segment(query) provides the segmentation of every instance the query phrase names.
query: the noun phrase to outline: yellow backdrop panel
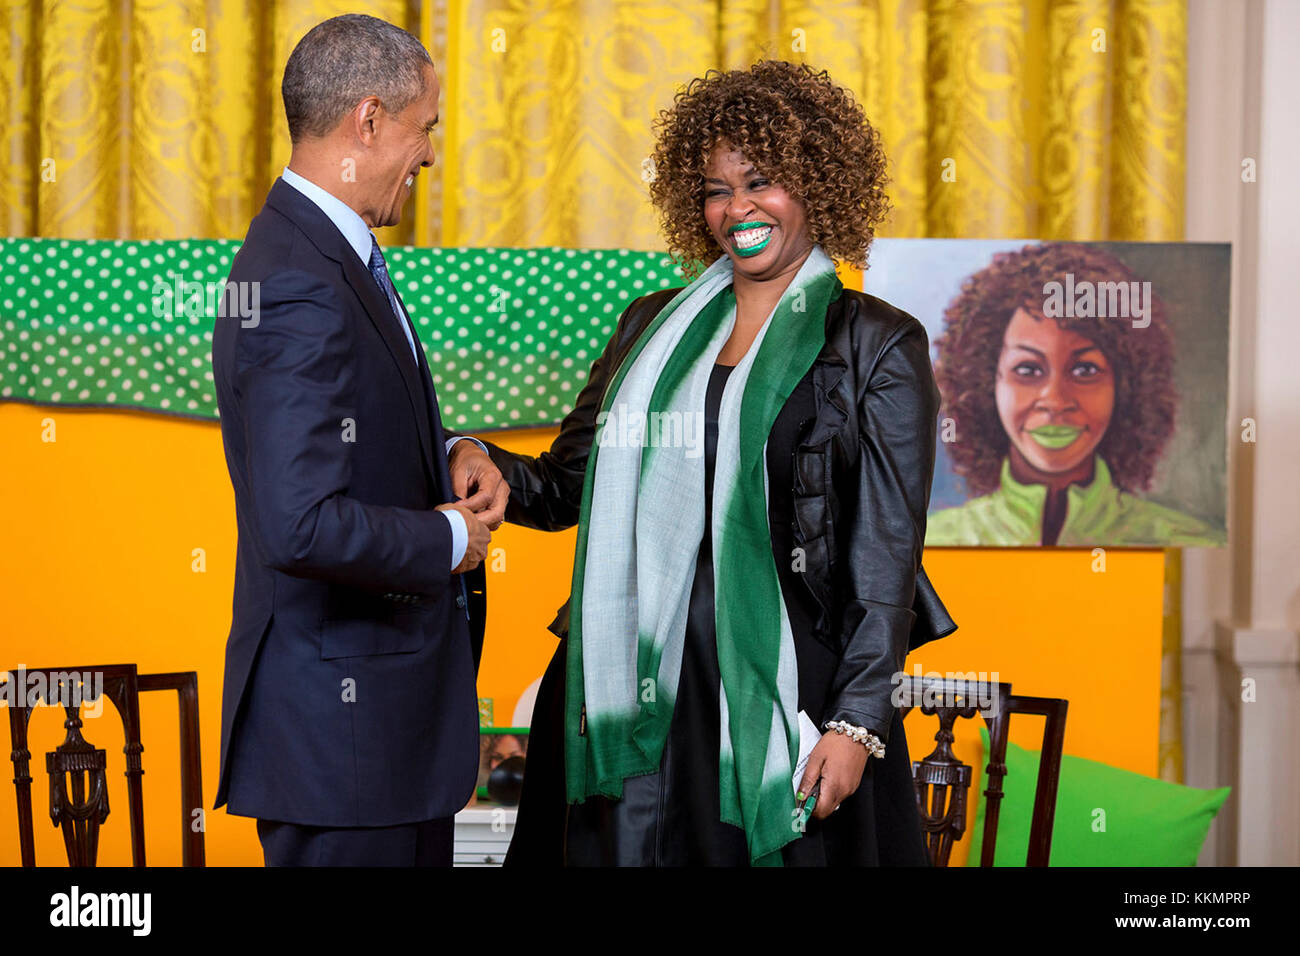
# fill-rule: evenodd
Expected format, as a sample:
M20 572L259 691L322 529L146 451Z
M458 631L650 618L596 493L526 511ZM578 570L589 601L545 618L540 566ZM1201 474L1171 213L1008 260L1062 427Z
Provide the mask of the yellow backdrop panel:
M143 673L193 669L199 673L205 805L210 805L217 781L222 671L230 608L236 533L218 426L145 414L42 408L0 403L0 498L5 508L0 556L0 666L67 667L134 662ZM925 671L995 671L1021 693L1070 698L1066 751L1153 776L1157 768L1162 552L1111 551L1101 572L1088 551L936 550L927 552L926 569L962 629L908 660ZM542 673L556 643L545 627L568 594L574 532L551 535L506 526L494 536L489 563L489 629L480 676L480 695L493 698L497 723L507 723L523 690ZM142 700L147 838L151 863L175 866L181 858L177 719L174 694L149 694ZM85 736L109 752L111 814L102 832L100 864L129 865L122 732L110 704L101 718L86 721ZM48 790L41 756L62 738L61 712L41 708L32 721L32 743L38 862L62 864L63 846L46 813ZM258 865L262 860L252 821L219 811L207 814L207 852L210 865ZM14 791L7 773L0 794L0 865L18 864ZM493 439L514 450L534 453L548 447L553 430L495 434ZM907 724L914 759L929 751L935 724L913 713ZM1016 718L1011 739L1036 748L1041 719ZM959 754L974 760L969 729L959 736Z

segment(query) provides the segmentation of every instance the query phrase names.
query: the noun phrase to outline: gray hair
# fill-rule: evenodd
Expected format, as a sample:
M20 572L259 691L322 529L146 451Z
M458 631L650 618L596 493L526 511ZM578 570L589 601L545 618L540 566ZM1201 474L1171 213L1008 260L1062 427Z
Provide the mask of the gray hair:
M433 62L418 38L390 23L368 15L348 14L328 19L315 26L300 40L287 61L281 88L291 140L296 143L305 137L325 136L366 96L376 95L390 112L399 112L424 93L424 66Z

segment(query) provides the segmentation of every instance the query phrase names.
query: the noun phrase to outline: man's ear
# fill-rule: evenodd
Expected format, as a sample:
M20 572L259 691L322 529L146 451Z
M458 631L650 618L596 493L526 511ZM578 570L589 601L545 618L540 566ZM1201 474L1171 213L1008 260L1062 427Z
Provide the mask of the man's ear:
M371 95L360 101L351 113L354 129L354 133L358 140L368 146L373 145L377 132L380 111L382 107L378 97Z

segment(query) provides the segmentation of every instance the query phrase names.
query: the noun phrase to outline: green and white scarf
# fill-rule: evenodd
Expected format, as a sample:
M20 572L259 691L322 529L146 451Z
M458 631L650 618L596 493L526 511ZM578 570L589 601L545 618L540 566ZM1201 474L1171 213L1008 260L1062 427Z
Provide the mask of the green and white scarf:
M621 799L625 778L658 771L674 708L696 558L705 529L703 419L706 390L713 366L735 323L731 260L724 255L670 301L640 336L606 388L585 478L576 549L567 658L566 777L570 803L598 794ZM752 864L781 865L780 848L797 837L792 776L799 745L796 660L773 554L767 504L766 441L777 415L824 345L826 307L840 288L831 259L816 245L725 385L719 412L712 509L717 649L721 679L720 808L722 821L744 828ZM693 421L700 424L694 448L682 437Z

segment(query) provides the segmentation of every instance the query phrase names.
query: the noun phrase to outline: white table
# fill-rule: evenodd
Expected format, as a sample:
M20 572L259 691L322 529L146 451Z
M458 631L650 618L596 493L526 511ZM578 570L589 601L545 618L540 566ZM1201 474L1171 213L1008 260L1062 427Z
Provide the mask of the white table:
M455 820L453 866L501 866L512 836L516 818L516 808L482 802L456 813Z

